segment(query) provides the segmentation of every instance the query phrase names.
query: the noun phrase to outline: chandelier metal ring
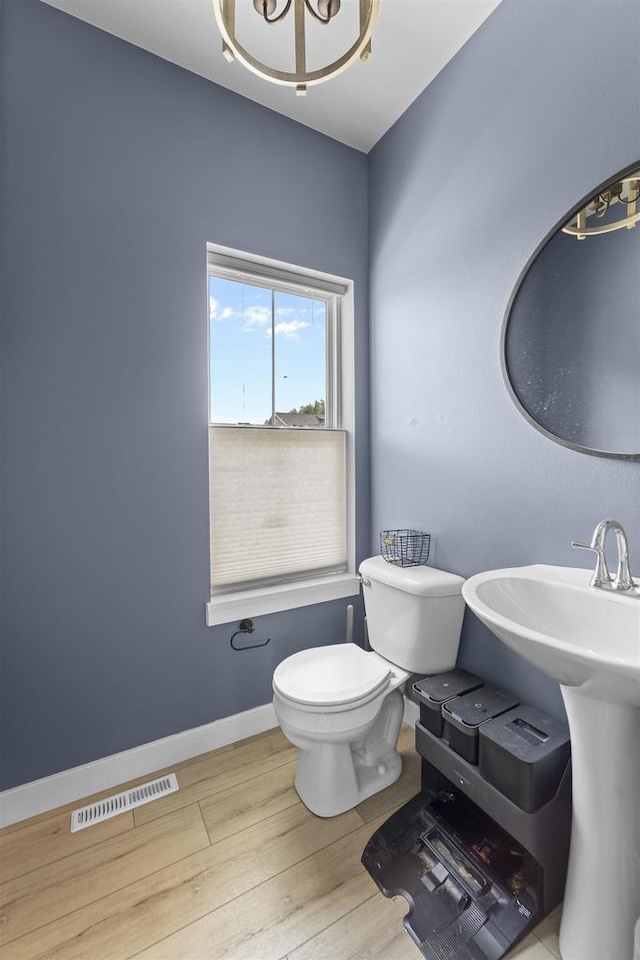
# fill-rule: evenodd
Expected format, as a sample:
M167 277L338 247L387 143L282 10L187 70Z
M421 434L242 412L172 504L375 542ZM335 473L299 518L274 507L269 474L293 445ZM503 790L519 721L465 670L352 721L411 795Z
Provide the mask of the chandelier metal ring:
M343 72L367 51L378 16L380 0L360 0L360 31L357 39L341 57L324 67L310 71L306 71L304 44L304 30L303 19L308 0L294 0L296 19L296 70L292 71L278 69L263 63L251 54L238 40L235 35L235 0L212 0L216 21L223 39L223 50L226 56L228 51L253 73L274 83L296 88L299 93L303 93L307 86L317 85ZM289 11L291 3L288 3L280 16ZM301 53L299 47L300 41L303 47Z
M564 233L576 237L580 240L590 236L614 232L621 229L633 229L640 221L640 213L637 209L637 204L640 199L640 171L635 171L631 176L627 176L592 198L583 208L577 211L569 222L561 228ZM598 220L603 219L608 212L614 210L614 204L621 215L612 221L588 227L588 216L593 216Z

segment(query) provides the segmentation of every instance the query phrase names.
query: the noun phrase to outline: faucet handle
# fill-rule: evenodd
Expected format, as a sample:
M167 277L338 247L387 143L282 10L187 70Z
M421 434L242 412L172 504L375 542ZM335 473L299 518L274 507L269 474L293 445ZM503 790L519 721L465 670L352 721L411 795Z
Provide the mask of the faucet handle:
M599 548L594 547L590 544L580 541L573 540L570 545L574 548L579 548L589 550L597 553Z
M611 582L611 576L609 572L604 551L604 547L602 543L595 545L593 543L589 544L579 541L572 541L571 546L575 548L585 549L596 553L597 557L596 567L591 582L591 586L602 586L607 583Z

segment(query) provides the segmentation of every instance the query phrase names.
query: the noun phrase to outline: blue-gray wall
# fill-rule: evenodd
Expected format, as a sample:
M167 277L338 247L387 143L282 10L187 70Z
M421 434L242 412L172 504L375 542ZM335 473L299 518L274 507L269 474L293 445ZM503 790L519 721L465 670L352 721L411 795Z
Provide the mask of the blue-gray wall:
M353 278L357 284L358 554L366 554L381 527L416 525L434 532L436 565L465 574L495 566L543 561L585 565L568 541L588 535L598 518L617 514L629 530L638 572L640 549L639 465L587 458L550 442L528 425L510 401L499 370L500 325L511 288L533 249L562 214L603 179L638 158L638 4L506 0L368 158L32 0L2 0L3 216L2 391L2 757L5 788L267 702L273 665L296 649L343 636L345 603L329 604L256 620L256 636L273 642L249 655L230 652L227 628L204 628L204 603L208 595L205 241L209 240ZM561 713L557 688L512 655L468 614L463 639L462 661L529 700ZM374 514L369 524L367 240L370 240ZM601 23L616 23L616 57L602 55Z
M589 537L598 519L617 516L627 527L636 574L640 573L640 464L593 458L553 443L527 423L509 398L500 367L500 329L509 295L528 257L561 216L599 184L640 157L640 5L636 2L505 0L371 153L369 170L370 222L373 528L413 525L432 531L436 539L435 564L467 576L484 569L540 562L585 566L591 561L570 548L571 539ZM561 716L562 708L558 687L506 648L467 611L460 662ZM603 55L602 23L615 24L615 44Z
M206 628L203 620L209 592L207 430L207 303L205 247L207 240L354 279L356 296L358 551L368 550L367 157L34 0L2 0L1 82L4 119L2 365L2 568L2 785L4 789L270 701L273 666L296 649L344 638L346 600L257 619L255 638L272 637L271 644L252 653L233 653L228 643L232 627Z

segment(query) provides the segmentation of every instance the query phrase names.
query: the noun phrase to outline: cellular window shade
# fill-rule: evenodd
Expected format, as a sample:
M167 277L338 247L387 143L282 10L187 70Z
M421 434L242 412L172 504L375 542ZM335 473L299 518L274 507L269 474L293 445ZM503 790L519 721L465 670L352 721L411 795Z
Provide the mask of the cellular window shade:
M211 565L213 589L276 578L289 579L311 574L347 569L346 523L346 434L340 430L280 429L222 426L210 426Z

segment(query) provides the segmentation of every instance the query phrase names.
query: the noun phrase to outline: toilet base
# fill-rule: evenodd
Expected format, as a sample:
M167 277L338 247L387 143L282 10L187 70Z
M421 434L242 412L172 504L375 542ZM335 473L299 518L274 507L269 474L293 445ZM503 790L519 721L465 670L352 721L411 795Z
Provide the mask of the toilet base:
M350 810L369 797L395 782L400 777L402 770L402 758L395 749L373 767L355 763L348 744L342 745L322 745L318 750L301 752L296 766L295 788L301 800L310 811L319 817L333 817ZM331 767L332 777L337 775L337 779L322 778L318 771ZM324 758L330 751L331 757Z
M336 816L353 808L366 799L395 782L402 773L402 759L396 748L404 711L404 700L401 692L397 690L387 695L381 710L367 735L360 741L336 743L316 742L303 746L299 742L300 750L296 768L295 787L301 800L310 811L320 817Z

